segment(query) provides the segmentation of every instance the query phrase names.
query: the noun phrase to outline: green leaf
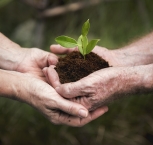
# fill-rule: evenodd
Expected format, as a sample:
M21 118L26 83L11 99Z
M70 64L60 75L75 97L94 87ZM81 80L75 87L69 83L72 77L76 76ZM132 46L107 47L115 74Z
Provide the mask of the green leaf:
M96 45L98 42L99 41L101 40L97 39L94 39L92 40L88 43L88 44L86 48L86 54L90 53Z
M77 46L77 41L74 39L70 37L62 35L63 36L60 36L56 38L55 39L56 42L62 46L68 48L72 48Z
M90 27L89 19L83 24L82 29L82 35L85 36L87 35Z
M83 53L85 56L86 52L86 48L88 44L88 40L87 36L82 36L82 43Z
M82 35L80 35L77 42L78 43L78 47L81 54L84 55L83 53L82 42Z

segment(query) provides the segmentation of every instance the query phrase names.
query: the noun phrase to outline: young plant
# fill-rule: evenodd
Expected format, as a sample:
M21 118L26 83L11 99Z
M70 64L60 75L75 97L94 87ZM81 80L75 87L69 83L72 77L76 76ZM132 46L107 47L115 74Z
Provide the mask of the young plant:
M87 34L88 34L90 26L89 19L83 24L82 28L82 32L78 39L79 40L76 40L70 37L66 36L63 35L56 38L55 39L56 42L62 46L68 48L78 47L78 48L80 52L83 56L85 59L85 55L90 53L93 49L99 40L100 39L94 39L88 42Z

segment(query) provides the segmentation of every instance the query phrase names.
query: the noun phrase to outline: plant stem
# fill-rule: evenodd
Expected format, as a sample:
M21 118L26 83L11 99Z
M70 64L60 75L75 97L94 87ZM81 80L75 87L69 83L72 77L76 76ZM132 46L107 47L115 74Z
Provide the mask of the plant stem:
M84 59L85 61L85 55L83 55Z

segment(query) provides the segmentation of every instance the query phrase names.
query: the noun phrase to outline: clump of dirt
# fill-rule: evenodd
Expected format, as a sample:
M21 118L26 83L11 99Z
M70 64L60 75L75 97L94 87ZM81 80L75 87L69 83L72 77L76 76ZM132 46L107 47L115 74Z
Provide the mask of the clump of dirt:
M82 78L92 73L97 70L109 67L108 63L106 61L96 54L92 52L91 52L85 56L85 60L81 53L79 52L75 51L71 53L62 58L63 57L59 58L59 61L56 66L55 69L59 75L60 81L62 84L65 83L74 82L81 79Z

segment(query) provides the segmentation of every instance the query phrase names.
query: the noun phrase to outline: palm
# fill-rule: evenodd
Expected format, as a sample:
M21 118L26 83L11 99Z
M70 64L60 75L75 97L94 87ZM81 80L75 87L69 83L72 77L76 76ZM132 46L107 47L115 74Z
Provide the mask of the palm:
M57 61L57 57L54 55L48 52L46 52L42 50L35 48L33 49L28 49L27 52L26 52L24 57L19 64L16 71L29 74L30 75L34 76L38 78L44 79L45 77L42 71L42 70L44 67L48 67L51 64L55 64Z

